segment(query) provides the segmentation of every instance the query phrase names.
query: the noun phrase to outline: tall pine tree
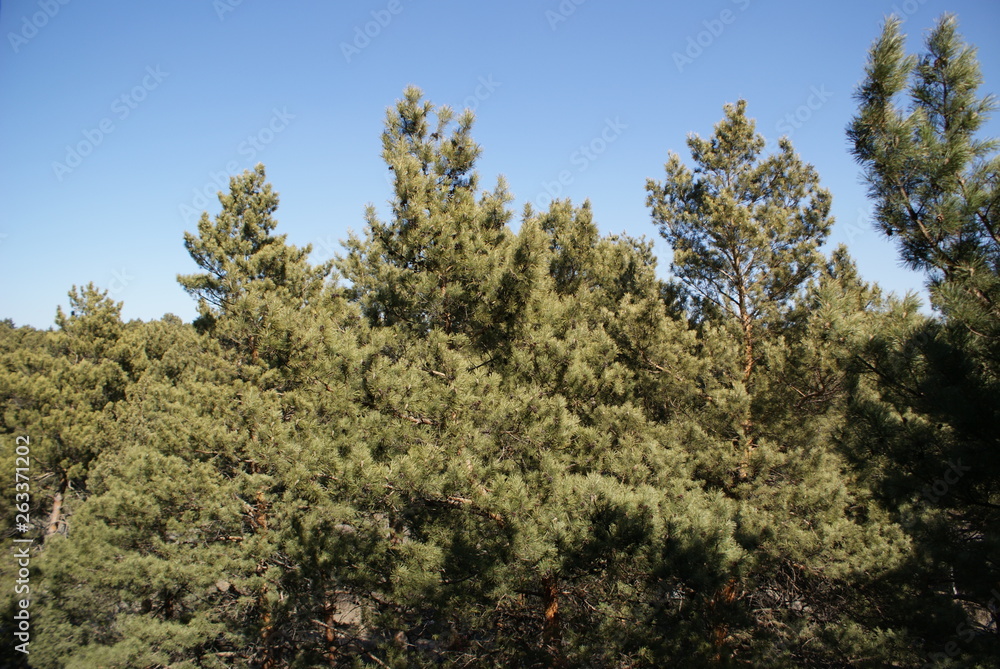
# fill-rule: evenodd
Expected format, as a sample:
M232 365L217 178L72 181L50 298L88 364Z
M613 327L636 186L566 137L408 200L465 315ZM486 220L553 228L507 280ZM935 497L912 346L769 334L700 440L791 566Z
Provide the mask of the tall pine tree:
M708 490L724 494L738 553L691 593L692 615L707 632L708 640L690 651L703 663L849 664L862 657L890 659L898 648L876 622L872 607L854 592L874 587L876 577L901 561L903 541L885 513L869 503L867 490L855 484L847 463L830 439L842 423L845 388L835 386L851 348L830 339L814 316L803 320L804 302L821 300L809 283L826 284L823 293L849 309L849 300L838 296L833 276L823 279L824 259L819 250L831 227L829 192L820 187L817 172L797 156L787 138L780 139L776 154L761 156L765 144L741 102L725 107L725 116L708 140L693 135L688 141L696 167L692 171L673 153L666 165L667 181L647 183L653 220L674 249L673 273L690 288L706 370L696 381L705 400L689 425L685 439L696 476ZM836 272L849 274L849 261L841 257ZM849 284L838 292L864 290Z
M236 354L245 377L266 384L280 384L279 378L288 376L288 368L300 367L309 356L305 333L311 322L307 312L317 313L324 300L331 297L325 280L332 269L332 260L314 267L306 261L312 246L298 248L285 242L286 236L272 234L277 224L273 214L278 206L278 195L265 180L264 165L258 166L230 179L230 193L218 195L223 208L213 222L205 211L198 223L198 234L185 233L185 246L202 273L178 276L178 281L187 292L198 299L199 318L195 325L216 338Z
M1000 160L997 141L979 136L996 102L992 95L979 96L982 79L975 49L962 41L954 16L944 15L928 33L923 54L907 55L899 18L889 18L870 51L865 78L855 94L860 107L847 132L870 189L878 227L897 244L903 261L926 274L936 317L927 318L913 312L888 324L862 355L863 371L872 377L874 389L857 397L853 442L859 457L870 463L873 479L916 543L916 556L900 591L907 593L899 615L923 639L923 653L950 666L995 666L999 647L996 605L1000 591L1000 570L996 562L1000 532L1000 414L996 400L1000 387L1000 242L998 211Z

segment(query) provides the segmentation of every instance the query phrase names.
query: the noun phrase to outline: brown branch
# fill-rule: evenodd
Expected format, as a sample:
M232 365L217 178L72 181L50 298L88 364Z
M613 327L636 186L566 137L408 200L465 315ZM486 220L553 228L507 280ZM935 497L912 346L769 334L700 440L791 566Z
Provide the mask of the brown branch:
M891 385L913 396L921 399L925 397L923 393L909 388L891 378L859 355L855 355L855 359L857 360L872 372Z
M487 518L495 522L502 527L506 527L506 521L500 514L490 511L479 506L472 500L467 498L452 495L439 499L424 499L425 503L438 504L454 508L467 508L473 513L482 517Z
M415 424L437 425L439 423L432 419L421 416L414 416L403 414L397 412L397 417L403 418Z

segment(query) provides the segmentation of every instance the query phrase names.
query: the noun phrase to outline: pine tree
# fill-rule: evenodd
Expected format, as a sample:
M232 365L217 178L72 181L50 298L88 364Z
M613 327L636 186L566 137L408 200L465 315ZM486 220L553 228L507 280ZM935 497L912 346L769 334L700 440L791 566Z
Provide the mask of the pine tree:
M5 434L26 434L32 439L33 473L46 484L33 487L35 503L47 499L47 508L33 509L34 522L46 537L64 528L65 503L73 490L77 495L85 491L89 465L107 442L102 436L104 410L125 398L125 389L133 372L129 352L121 340L125 327L120 318L121 306L91 284L82 288L73 287L69 294L70 315L58 308L56 317L57 331L36 332L28 328L10 329L0 368L0 395L4 403L0 426Z
M318 440L315 455L304 451L302 444L317 442L317 432L343 423L343 416L357 413L350 402L330 401L331 394L346 400L345 388L332 386L329 371L343 366L343 356L354 356L352 328L358 326L358 314L345 303L336 284L326 282L334 261L313 267L306 259L311 247L299 248L286 244L284 235L274 235L277 198L260 167L231 180L230 195L220 196L223 208L213 225L205 214L199 225L199 237L186 235L186 246L205 274L178 277L182 285L200 299L198 328L224 345L241 379L226 391L234 396L230 427L240 437L218 464L227 463L224 476L238 486L239 496L247 506L249 525L244 527L243 541L255 547L257 580L241 592L253 594L251 624L257 630L238 652L242 656L275 666L304 657L322 658L336 645L330 627L323 628L335 613L336 587L329 574L310 566L309 547L316 545L316 537L303 533L316 516L298 517L308 508L329 509L329 500L322 494L324 471L335 465L328 459L341 451L340 440ZM350 501L338 495L339 485L328 492L350 509ZM306 462L316 465L312 470L301 466ZM291 556L307 561L298 565Z
M665 182L647 181L648 201L656 225L674 250L673 273L693 290L697 296L737 322L743 345L743 381L749 385L758 356L757 347L769 327L781 319L802 285L818 267L821 257L818 251L833 224L829 216L830 193L820 187L816 169L800 160L787 137L779 140L776 154L762 158L765 139L756 133L754 120L747 118L745 100L725 107L725 116L709 140L692 135L687 141L697 168L693 172L673 153L667 162Z
M311 592L291 556L300 556L304 540L293 521L315 498L330 456L339 452L336 440L323 443L322 457L307 457L300 445L329 424L329 411L353 415L343 404L332 404L317 377L327 366L316 361L317 353L350 352L350 337L342 336L353 315L325 282L331 264L310 267L305 254L273 234L276 199L260 168L235 178L214 225L204 215L199 236L186 235L189 252L207 273L179 278L200 301L199 333L174 318L122 328L60 315L73 334L88 333L88 355L109 355L97 335L111 328L124 374L116 402L103 410L100 439L107 445L86 475L86 496L76 505L70 537L57 537L39 562L47 575L39 622L46 640L34 657L40 666L92 665L141 666L196 662L204 666L257 665L277 667L301 657L316 657L326 633L315 621L327 598ZM74 307L85 319L108 310Z
M863 372L871 377L856 398L851 444L869 465L868 475L914 541L914 560L900 587L899 620L923 640L924 657L965 666L995 666L998 644L995 612L1000 492L997 438L1000 422L995 399L1000 388L1000 311L1000 239L997 235L997 141L977 137L995 104L993 96L977 96L982 81L975 49L962 42L954 16L944 15L928 34L923 55L907 56L899 19L890 17L870 51L865 79L856 92L860 109L847 132L870 187L879 228L898 243L902 260L927 275L932 304L941 316L930 318L920 315L913 300L903 314L885 324L860 357ZM906 110L899 105L904 94L910 99Z
M44 579L40 581L36 642L32 646L32 664L39 667L90 666L125 667L200 661L204 666L228 666L224 659L253 639L254 619L246 614L254 602L257 545L245 536L248 520L239 500L247 498L234 447L241 435L230 428L234 372L208 340L174 317L128 329L122 336L144 362L144 373L126 388L126 398L108 409L103 427L108 445L91 465L86 480L86 496L77 503L67 533L54 536L37 560Z
M278 196L265 180L264 165L257 165L255 169L231 178L229 194L220 194L222 209L213 222L205 211L199 222L197 236L185 232L185 245L192 258L205 273L177 276L185 290L198 299L199 318L197 324L202 331L209 332L238 356L244 375L258 377L256 383L281 383L276 378L286 374L287 368L299 366L308 354L308 344L303 334L310 320L302 315L311 309L314 313L331 294L326 289L326 278L332 269L332 261L313 267L306 261L312 246L300 248L285 243L286 236L272 234L278 222L272 216L278 206Z
M468 115L446 144L444 128L431 134L427 120L433 108L412 89L388 116L384 156L396 175L393 221L384 224L370 213L365 240L353 239L341 267L372 328L361 370L361 441L345 452L356 488L349 540L366 546L364 566L353 564L351 595L377 624L381 662L467 661L481 666L607 664L650 656L649 608L638 603L660 592L661 543L667 516L679 527L673 541L700 565L706 562L698 537L716 519L686 473L683 452L665 446L672 436L645 416L643 406L662 407L665 399L643 397L637 378L654 387L661 378L684 377L685 344L657 343L656 335L685 329L668 318L648 245L625 237L600 239L588 208L559 202L540 215L527 208L517 236L507 230L499 193L474 202L474 177L458 179L447 147L467 145ZM678 501L700 513L698 520L684 520Z
M690 592L691 614L709 632L706 642L689 650L705 664L751 661L778 666L852 662L855 657L892 658L899 646L880 630L871 607L853 592L875 588L876 578L902 561L904 541L884 511L869 503L869 491L853 482L847 463L831 439L842 425L846 398L846 362L856 341L830 340L831 320L872 318L878 313L865 304L864 287L850 285L852 268L842 251L826 274L820 247L830 228L830 194L820 187L817 172L795 155L788 139L780 139L778 153L761 159L764 144L741 103L729 105L711 140L693 136L687 140L697 167L692 172L673 154L667 164L667 181L647 183L653 219L674 249L674 274L690 288L700 350L706 366L697 379L702 404L691 420L682 423L695 477L730 500L722 517L732 524L736 555ZM815 308L828 299L825 323Z
M1000 224L995 203L998 196L997 175L1000 170L997 140L976 137L996 105L995 96L976 97L982 81L975 49L961 41L954 16L944 15L927 37L926 52L918 57L905 55L899 18L889 19L870 53L865 80L858 89L859 112L848 129L855 157L864 166L879 228L888 236L897 239L903 261L928 275L934 304L946 315L964 323L981 346L985 346L994 361L998 359L996 344L1000 319ZM897 100L905 90L911 100L910 111L899 110Z
M765 139L755 132L755 122L746 116L745 100L725 107L725 118L717 124L712 138L689 137L688 144L697 167L693 172L672 152L666 166L665 183L647 180L648 201L654 222L673 249L673 273L692 290L697 310L706 316L719 315L712 322L724 339L726 330L732 330L741 344L741 370L731 389L738 394L752 391L755 368L761 358L763 343L780 334L780 326L805 282L814 273L822 257L818 250L830 229L830 193L820 187L816 169L800 160L786 137L779 140L779 152L761 159ZM750 458L756 445L756 424L750 395L728 408L740 417L732 426L735 439L741 441L745 453L738 465L740 479L747 475Z
M468 110L457 117L449 107L435 108L416 87L408 87L402 100L387 111L382 155L394 178L391 221L380 221L373 206L367 207L365 240L352 235L347 243L348 254L338 264L370 323L381 325L403 325L421 333L433 328L466 335L483 351L496 351L509 343L519 314L525 309L535 258L523 239L519 244L507 226L511 215L506 206L511 199L502 176L493 191L478 195L478 176L473 167L482 149L470 138L474 117Z
M659 281L649 241L601 233L589 202L554 201L544 212L526 206L515 234L503 179L491 193L478 190L472 115L432 105L413 87L387 112L382 154L395 178L387 221L368 209L363 237L351 236L345 257L315 266L276 229L277 198L260 166L234 178L214 220L206 213L184 243L201 272L177 278L199 302L199 319L122 323L119 305L91 286L70 293L70 314L57 311L57 330L44 332L0 322L0 433L33 435L35 534L32 667L596 666L915 666L944 659L943 666L996 666L995 612L988 606L997 577L997 367L994 347L991 148L972 136L976 119L948 106L952 92L981 115L989 105L974 98L975 62L945 19L930 37L934 58L906 59L894 21L874 48L861 114L852 128L886 226L929 274L940 318L921 314L915 297L896 298L863 281L845 248L819 253L830 228L830 196L784 138L769 157L743 102L728 106L711 139L689 138L694 169L671 153L665 182L646 183L654 222L674 247L674 282ZM891 105L911 74L915 103L908 117ZM0 533L11 535L14 518L9 508L0 515ZM344 290L328 279L335 265L350 282ZM5 621L14 607L10 592L0 602ZM945 219L926 229L926 211ZM916 196L896 197L900 182Z

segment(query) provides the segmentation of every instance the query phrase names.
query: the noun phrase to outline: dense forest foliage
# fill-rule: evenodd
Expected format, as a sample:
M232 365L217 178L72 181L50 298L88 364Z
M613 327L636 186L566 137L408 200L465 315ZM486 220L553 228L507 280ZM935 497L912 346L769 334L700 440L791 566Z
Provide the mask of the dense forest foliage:
M982 83L974 49L962 42L953 17L943 17L928 35L922 55L907 55L899 21L890 18L872 48L847 137L869 187L878 226L897 243L902 260L926 273L934 314L862 280L845 247L825 253L832 196L786 138L768 155L744 101L727 105L711 136L687 139L688 156L669 155L662 178L646 183L652 222L673 248L672 279L659 280L649 241L600 233L588 202L554 201L545 212L526 206L515 225L506 183L480 188L472 115L432 105L413 87L387 112L382 154L394 179L390 212L368 209L363 235L347 239L342 256L318 266L276 231L278 199L261 166L233 177L216 216L205 215L183 241L199 271L177 279L198 303L197 320L122 321L119 304L91 285L73 289L52 330L0 323L0 462L14 472L16 436L31 437L30 529L17 528L14 476L1 477L0 533L10 555L15 537L32 537L30 654L13 652L19 596L4 586L0 625L8 666L61 667L890 667L1000 667L1000 162L996 143L978 136L995 102L977 92ZM17 560L0 563L4 584L15 582Z

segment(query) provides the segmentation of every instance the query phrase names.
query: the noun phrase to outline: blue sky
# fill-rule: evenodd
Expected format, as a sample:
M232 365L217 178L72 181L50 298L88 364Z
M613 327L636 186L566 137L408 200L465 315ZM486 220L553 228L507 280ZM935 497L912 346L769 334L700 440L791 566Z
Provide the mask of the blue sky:
M978 47L987 93L1000 87L1000 2L950 0L849 0L836 3L715 0L700 3L591 0L512 0L501 3L412 0L369 0L331 3L218 0L87 2L80 0L5 0L0 7L0 237L0 317L45 329L72 285L93 282L124 303L124 318L153 319L170 312L190 321L196 305L174 278L198 270L183 248L182 233L196 228L197 213L220 209L215 195L229 176L262 161L280 198L279 227L295 245L314 244L313 260L330 258L349 229L363 230L363 207L370 201L384 211L390 190L379 154L384 113L408 84L418 84L433 103L475 108L481 185L491 189L499 173L509 180L518 214L526 201L544 205L549 195L591 200L601 231L655 237L664 276L670 252L656 234L645 204L645 179L661 177L669 149L689 158L684 140L689 132L709 135L725 104L743 98L770 146L785 133L834 194L834 243L847 242L865 277L897 293L921 288L922 278L900 267L895 249L871 228L868 202L843 131L855 110L852 94L885 14L903 14L911 52L921 48L925 32L944 11L955 12L964 38ZM1000 119L992 120L988 133L1000 136Z

